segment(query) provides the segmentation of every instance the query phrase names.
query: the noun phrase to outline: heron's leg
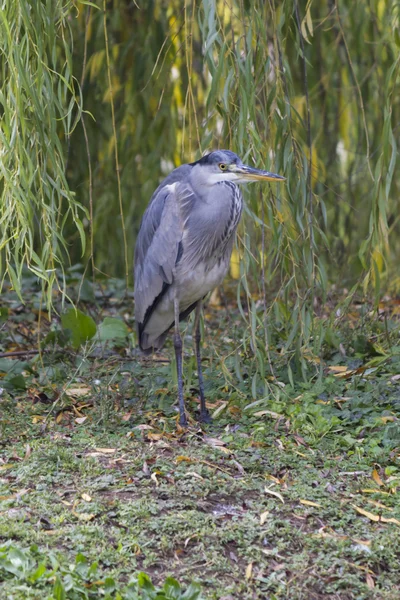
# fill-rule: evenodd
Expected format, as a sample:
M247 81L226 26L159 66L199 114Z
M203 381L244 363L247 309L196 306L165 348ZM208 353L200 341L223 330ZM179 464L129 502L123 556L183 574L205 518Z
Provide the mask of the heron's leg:
M210 415L206 407L206 404L204 390L204 386L202 370L200 345L201 339L200 324L200 320L202 305L201 299L196 305L194 325L195 352L196 356L199 383L200 405L200 421L205 422L211 422L212 420Z
M178 387L178 395L180 418L179 422L182 427L187 427L187 420L185 412L185 407L183 395L182 363L182 348L183 346L181 337L179 331L179 317L180 313L179 306L179 301L175 296L174 303L175 326L174 339L174 344L176 360L177 369Z

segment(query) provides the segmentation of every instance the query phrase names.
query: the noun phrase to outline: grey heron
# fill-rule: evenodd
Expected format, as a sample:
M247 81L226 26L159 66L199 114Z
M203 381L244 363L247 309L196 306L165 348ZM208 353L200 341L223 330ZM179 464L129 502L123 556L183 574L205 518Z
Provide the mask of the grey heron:
M228 150L218 150L205 155L198 161L178 167L165 178L155 191L143 216L135 247L134 278L135 317L139 344L143 351L149 353L161 348L170 329L174 326L174 344L177 368L180 423L183 428L187 426L183 393L182 366L182 341L179 331L179 322L195 310L194 328L195 350L199 383L200 407L200 420L207 422L211 420L206 406L200 354L200 319L202 303L205 296L223 281L228 269L236 230L242 213L243 199L238 184L254 181L283 181L285 177L245 165L236 154Z

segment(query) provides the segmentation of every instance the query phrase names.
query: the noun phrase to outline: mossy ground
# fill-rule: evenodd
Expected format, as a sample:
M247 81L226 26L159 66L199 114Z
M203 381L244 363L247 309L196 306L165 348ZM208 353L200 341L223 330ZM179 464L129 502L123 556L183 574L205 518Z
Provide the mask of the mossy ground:
M205 369L211 411L217 414L212 425L200 427L192 417L188 432L178 427L170 364L126 357L122 348L107 356L91 351L75 353L66 348L22 364L26 357L7 357L26 382L25 388L12 384L9 370L4 376L5 387L0 397L0 598L20 600L27 598L131 598L125 587L135 574L144 570L156 585L172 574L185 589L192 581L200 583L202 599L397 600L400 587L400 558L399 445L396 441L397 361L390 359L377 373L356 375L340 381L327 372L322 380L300 385L279 402L275 397L251 410L252 397L243 400L246 378L233 389L222 382L216 361ZM8 339L17 340L37 319L19 319L11 304L7 328L2 328L4 350ZM198 403L195 383L190 379L187 389L189 414L194 415ZM214 348L220 343L213 332Z

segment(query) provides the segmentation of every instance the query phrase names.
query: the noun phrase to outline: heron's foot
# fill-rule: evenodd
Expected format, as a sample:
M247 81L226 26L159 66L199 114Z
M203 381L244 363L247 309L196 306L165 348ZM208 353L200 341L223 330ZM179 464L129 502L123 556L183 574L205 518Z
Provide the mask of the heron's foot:
M206 409L200 411L199 420L200 422L209 424L213 422L212 418L208 410Z
M179 423L182 428L186 428L188 427L188 423L187 418L185 413L183 412L184 413L180 413Z

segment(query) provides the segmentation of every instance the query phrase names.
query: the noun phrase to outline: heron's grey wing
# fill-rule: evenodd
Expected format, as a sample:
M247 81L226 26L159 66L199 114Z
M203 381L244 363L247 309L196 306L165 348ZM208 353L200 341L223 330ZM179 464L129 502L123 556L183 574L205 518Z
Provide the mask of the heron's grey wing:
M159 188L155 193L143 217L135 248L135 315L139 336L139 344L145 326L158 304L173 281L175 266L179 260L182 249L182 225L176 189L177 184L171 184Z

